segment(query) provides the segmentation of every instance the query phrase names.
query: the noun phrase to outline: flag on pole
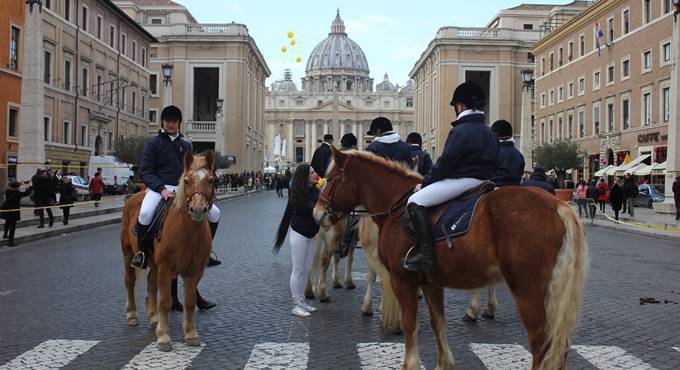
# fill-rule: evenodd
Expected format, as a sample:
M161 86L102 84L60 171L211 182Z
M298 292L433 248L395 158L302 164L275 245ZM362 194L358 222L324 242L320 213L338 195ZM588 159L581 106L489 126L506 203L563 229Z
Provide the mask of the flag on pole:
M601 44L600 40L604 35L604 34L600 28L599 20L598 22L596 19L595 24L595 41L598 54L598 58L600 56L600 52Z

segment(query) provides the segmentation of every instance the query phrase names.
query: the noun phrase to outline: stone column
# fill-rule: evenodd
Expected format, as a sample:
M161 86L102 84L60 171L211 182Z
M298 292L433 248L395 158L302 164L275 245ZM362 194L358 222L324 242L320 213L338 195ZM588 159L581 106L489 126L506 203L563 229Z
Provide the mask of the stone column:
M28 163L33 162L44 163L45 157L44 128L43 124L44 114L44 95L43 68L44 70L42 19L41 10L36 4L31 8L26 4L26 9L25 13L23 57L22 64L22 78L21 107L19 114L19 144L18 159L19 163ZM19 165L17 169L17 180L22 181L29 180L35 173L36 165ZM74 116L72 126L75 131L77 121ZM55 127L57 122L52 122Z
M223 113L216 115L215 130L215 151L220 153L224 155L228 154L224 152L225 145L225 141L224 128L226 125L226 115Z
M525 163L524 172L531 172L533 168L532 158L533 140L531 136L531 114L532 116L531 105L532 92L531 88L527 88L523 87L522 92L521 124L520 141L520 151L524 157Z
M312 155L311 142L311 129L308 121L303 121L303 122L305 129L305 149L304 154L305 162L311 162Z
M671 47L672 51L672 64L670 94L671 92L670 117L668 125L668 137L666 174L665 177L665 201L662 203L654 203L654 210L658 213L675 213L674 195L672 191L672 186L675 177L680 175L680 136L680 126L678 122L680 119L680 111L678 108L680 104L680 96L679 92L680 84L680 60L678 52L680 45L680 23L676 19L673 26L672 41Z
M290 162L294 162L295 160L294 156L296 140L294 134L294 126L292 121L288 121L288 136L286 142L287 147L286 148L286 157L285 159Z
M314 151L316 149L317 145L317 126L316 122L312 121L311 122L311 143L312 151Z
M357 137L358 145L358 149L360 150L364 150L364 132L365 126L363 121L360 121L358 126L358 130L355 131Z

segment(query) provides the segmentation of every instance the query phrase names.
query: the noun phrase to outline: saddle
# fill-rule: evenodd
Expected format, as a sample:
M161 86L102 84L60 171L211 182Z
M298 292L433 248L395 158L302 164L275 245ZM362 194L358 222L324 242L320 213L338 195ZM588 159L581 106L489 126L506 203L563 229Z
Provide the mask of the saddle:
M435 242L446 240L451 249L451 240L463 236L469 231L471 219L474 215L479 202L484 195L494 190L495 184L490 181L485 181L478 186L467 191L457 198L428 209L433 227L433 237ZM413 240L417 240L415 232L411 224L408 212L405 211L401 218L401 225L404 232L409 239Z
M160 241L161 234L168 211L172 205L173 201L162 198L155 209L154 216L148 230L145 239L146 243L147 242L155 240ZM148 239L151 234L153 237L152 239Z

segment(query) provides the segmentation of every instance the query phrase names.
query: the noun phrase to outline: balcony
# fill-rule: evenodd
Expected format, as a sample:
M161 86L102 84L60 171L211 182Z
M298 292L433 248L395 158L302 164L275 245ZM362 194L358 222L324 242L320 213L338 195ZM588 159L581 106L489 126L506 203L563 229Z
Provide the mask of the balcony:
M460 27L442 27L437 33L437 38L440 39L477 40L508 40L531 41L537 41L540 36L540 31L536 30L519 30L500 28L482 28Z
M161 36L177 36L181 35L190 36L248 36L248 30L245 25L234 23L228 24L175 24L155 26L153 28L154 34Z
M215 142L216 126L216 121L188 121L186 130L185 134L193 141L206 142Z

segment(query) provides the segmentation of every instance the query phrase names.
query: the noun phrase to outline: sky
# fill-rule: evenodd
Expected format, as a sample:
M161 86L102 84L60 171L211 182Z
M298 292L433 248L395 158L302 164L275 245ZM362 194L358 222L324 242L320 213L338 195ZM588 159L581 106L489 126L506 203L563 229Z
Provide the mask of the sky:
M513 7L524 3L552 3L548 0L423 0L418 1L390 0L292 0L286 1L264 0L173 0L187 7L199 23L229 23L233 22L245 24L264 57L271 72L267 85L282 78L284 69L289 68L293 71L293 79L300 89L300 78L304 76L308 56L316 45L327 37L338 7L345 25L348 36L361 47L367 58L371 75L376 84L382 81L384 73L388 73L391 81L402 85L409 79L408 74L435 35L438 29L445 26L483 27L502 9ZM289 31L294 32L295 46L291 46L287 35ZM288 51L284 53L280 49L287 45ZM571 1L557 0L558 5ZM295 62L299 55L301 63Z

